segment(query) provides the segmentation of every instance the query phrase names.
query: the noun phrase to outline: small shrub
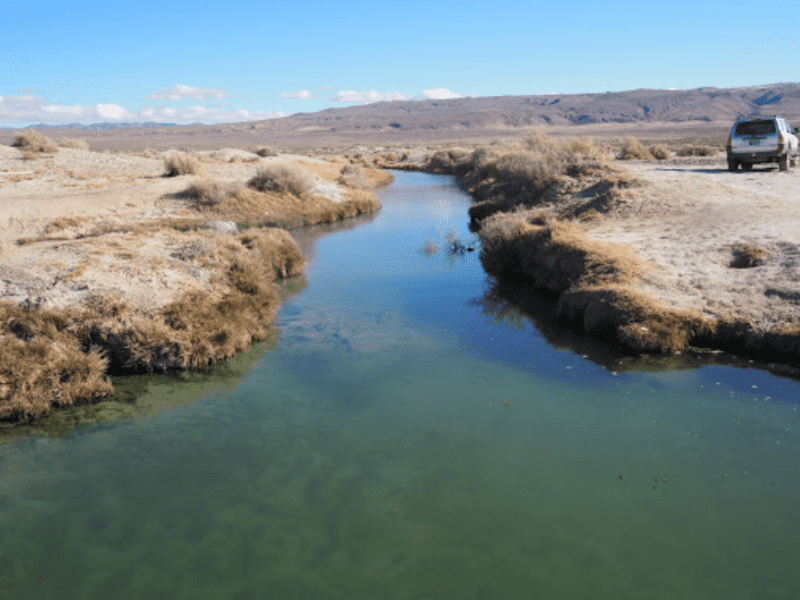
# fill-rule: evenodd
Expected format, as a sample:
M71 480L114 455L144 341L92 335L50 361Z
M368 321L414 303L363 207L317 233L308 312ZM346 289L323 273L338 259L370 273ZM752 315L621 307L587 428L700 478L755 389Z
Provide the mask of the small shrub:
M234 184L224 184L212 179L205 179L192 184L183 191L180 195L185 198L192 199L197 207L211 207L219 205L228 198L236 195L241 190L241 186Z
M662 144L658 144L650 147L649 150L650 154L657 160L666 160L670 159L672 155L670 150L667 146Z
M684 146L678 149L675 153L680 157L689 157L693 156L704 157L712 157L717 155L719 151L718 149L711 146L703 145L690 145L688 146Z
M21 154L23 160L35 160L39 158L39 153L37 152L32 151L28 150L23 150Z
M765 249L745 243L736 243L731 247L732 258L728 267L741 269L744 268L751 268L764 265L769 256L768 252Z
M368 189L371 187L365 178L363 169L360 166L348 164L343 167L339 181L340 184L356 189Z
M277 151L269 147L265 146L258 146L254 151L255 154L261 157L272 157L278 155Z
M11 145L18 148L24 152L55 153L59 150L57 144L39 132L31 129L15 133L15 140Z
M200 162L193 156L186 154L177 154L169 156L164 159L165 170L164 177L171 177L185 175L199 174L201 170Z
M244 157L240 155L234 155L229 158L228 161L229 164L234 164L251 163L256 162L259 160L257 156L248 157Z
M89 145L85 140L77 138L73 138L61 137L55 142L59 147L75 149L88 151L90 149Z
M429 158L426 170L433 173L453 173L456 168L469 162L471 155L469 150L462 148L453 148L436 152Z
M634 137L627 137L620 141L620 150L617 156L618 159L623 160L639 159L640 160L649 160L651 161L655 159L648 149L637 139Z
M299 167L287 165L267 165L259 169L256 175L249 180L247 185L251 188L261 192L271 192L278 193L287 192L304 199L316 184L313 174Z

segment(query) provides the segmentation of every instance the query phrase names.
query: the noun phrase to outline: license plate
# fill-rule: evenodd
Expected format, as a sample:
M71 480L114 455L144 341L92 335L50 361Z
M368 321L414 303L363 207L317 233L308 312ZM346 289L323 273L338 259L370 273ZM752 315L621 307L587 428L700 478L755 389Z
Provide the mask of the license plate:
M760 144L760 140L758 139L750 139L749 141L749 145L752 146L759 146Z

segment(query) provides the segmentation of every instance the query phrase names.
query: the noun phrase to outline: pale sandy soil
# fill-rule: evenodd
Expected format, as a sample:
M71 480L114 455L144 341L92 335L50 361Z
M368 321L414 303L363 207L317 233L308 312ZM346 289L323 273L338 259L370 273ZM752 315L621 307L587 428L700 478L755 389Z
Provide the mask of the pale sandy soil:
M644 183L632 192L628 200L610 214L587 225L588 234L597 239L625 244L651 263L637 287L668 306L679 309L699 309L704 315L713 319L730 316L768 331L785 324L800 323L800 167L782 173L772 166L756 166L752 172L727 172L723 155L717 160L682 160L659 162L626 162L622 164ZM750 268L731 268L732 244L745 243L767 250L766 264Z
M212 276L208 268L194 260L211 237L223 235L211 230L186 233L180 224L201 223L212 217L194 211L188 201L173 197L193 182L207 177L223 183L245 183L261 166L270 163L298 163L320 175L318 191L334 202L342 198L335 180L342 165L316 159L291 155L264 158L236 148L191 153L201 161L202 174L164 178L164 157L175 152L165 151L148 157L125 153L105 153L63 148L53 155L42 155L34 160L24 160L19 149L0 145L0 300L23 301L46 307L62 307L83 303L88 295L108 294L143 309L158 309L191 290L210 290Z

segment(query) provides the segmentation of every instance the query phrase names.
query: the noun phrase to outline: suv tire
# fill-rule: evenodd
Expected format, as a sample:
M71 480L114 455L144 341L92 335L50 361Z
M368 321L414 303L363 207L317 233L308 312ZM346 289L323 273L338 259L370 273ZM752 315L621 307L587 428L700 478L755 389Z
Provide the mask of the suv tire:
M746 162L742 162L741 165L743 171L748 171L752 170L754 164Z
M739 162L734 159L728 159L728 170L732 172L734 172L738 170Z
M788 154L783 154L785 155L780 156L778 162L780 171L788 171L789 167L789 159Z

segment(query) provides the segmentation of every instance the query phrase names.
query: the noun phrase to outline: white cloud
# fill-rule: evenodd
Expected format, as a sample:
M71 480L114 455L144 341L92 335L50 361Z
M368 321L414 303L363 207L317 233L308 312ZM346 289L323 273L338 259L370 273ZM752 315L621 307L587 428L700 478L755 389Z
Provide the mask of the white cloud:
M329 99L335 102L363 104L386 101L411 100L413 97L407 94L396 92L380 92L371 90L366 92L348 91L340 91L334 96Z
M126 112L124 108L118 105L112 104L97 104L96 109L98 113L109 119L119 120Z
M67 106L48 104L41 98L29 95L0 97L0 124L8 126L32 124L57 124L113 122L140 123L153 121L158 122L191 123L219 123L258 120L283 117L286 113L279 111L261 111L235 110L225 107L188 106L184 107L155 106L145 105L132 112L116 104L79 105Z
M208 97L216 99L224 99L229 97L224 88L200 88L188 86L181 84L177 84L170 88L156 91L148 95L147 98L154 101L178 101L187 98L197 101L203 101Z
M283 99L302 99L300 100L320 98L320 96L316 94L312 94L309 90L301 90L297 92L290 92L280 93L279 97Z
M390 101L425 100L435 99L436 100L462 98L466 96L451 91L445 88L437 88L439 89L424 90L415 96L399 92L380 92L372 90L364 92L350 91L339 91L335 97L328 98L335 102L361 104L366 104L375 102Z
M439 89L424 90L418 95L417 99L425 100L430 99L434 100L449 99L463 98L464 95L453 92L445 88L437 88Z

